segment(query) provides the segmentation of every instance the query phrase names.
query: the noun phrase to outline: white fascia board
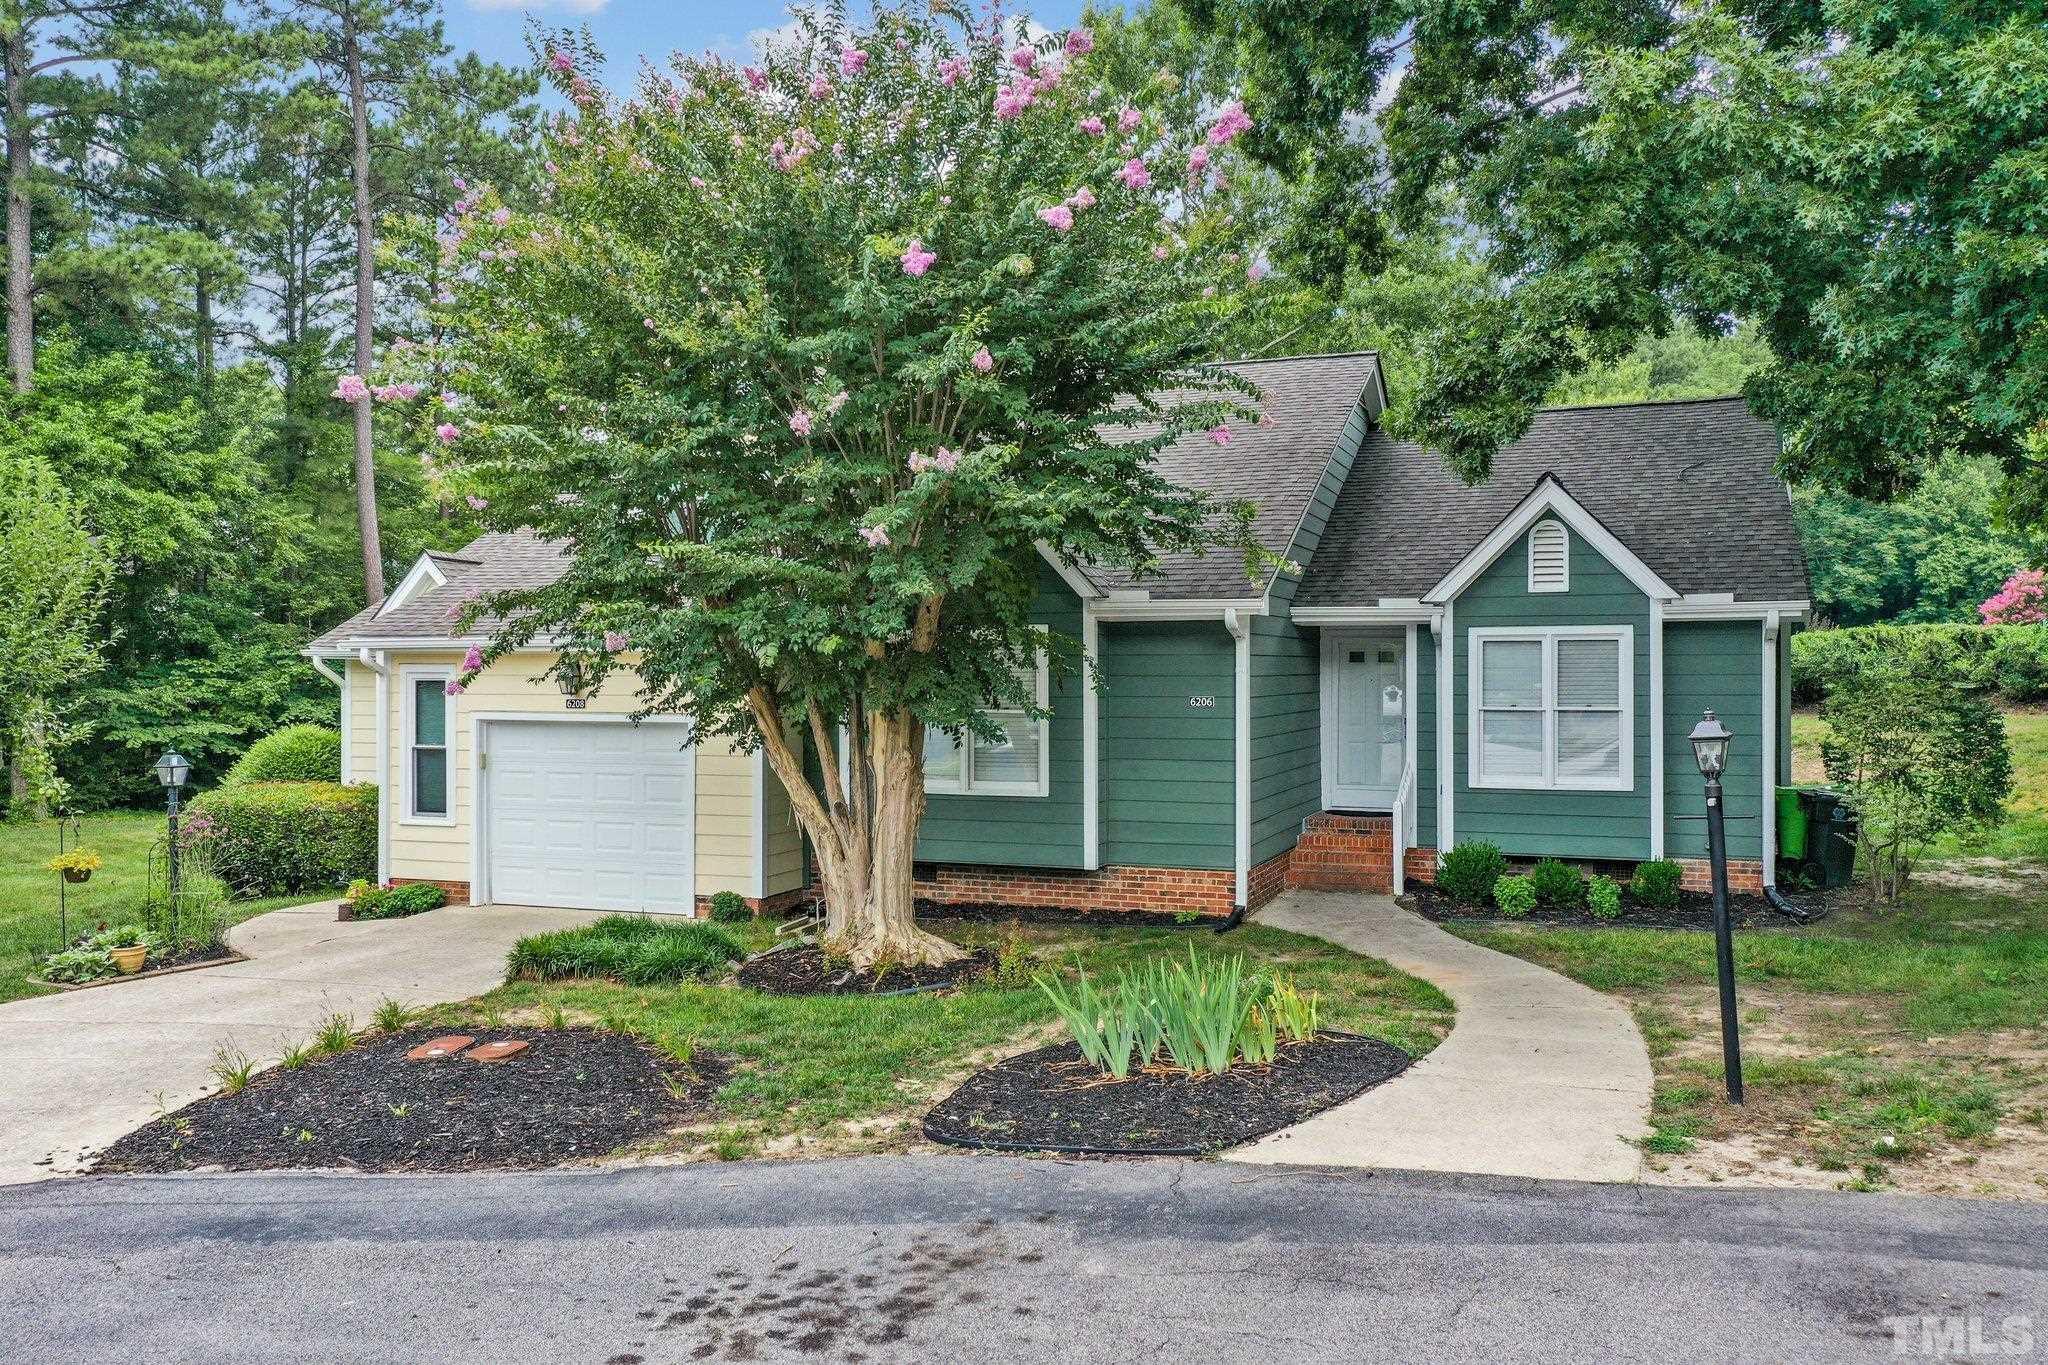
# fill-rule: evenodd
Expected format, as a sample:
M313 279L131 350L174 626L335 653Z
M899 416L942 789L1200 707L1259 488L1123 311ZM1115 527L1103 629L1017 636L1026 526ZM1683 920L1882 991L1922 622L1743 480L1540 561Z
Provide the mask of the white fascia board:
M422 553L397 588L378 605L376 615L380 617L399 608L419 593L430 580L433 587L445 586L448 580L431 555Z
M1775 617L1781 621L1792 620L1803 624L1810 620L1812 606L1809 600L1764 601L1760 602L1714 600L1720 595L1693 595L1667 603L1663 609L1666 621L1763 620Z
M1233 613L1240 615L1267 615L1271 612L1268 598L1142 601L1111 598L1096 603L1095 614L1099 621L1221 621Z
M1670 602L1681 596L1586 509L1551 475L1545 474L1528 497L1424 596L1427 602L1444 602L1456 598L1544 515L1554 515L1591 546L1647 596Z
M1442 608L1417 603L1413 605L1382 605L1295 607L1290 609L1289 616L1295 623L1305 625L1323 625L1430 624L1440 620Z
M1046 542L1040 541L1035 544L1039 554L1077 595L1085 600L1099 599L1104 596L1103 590L1086 577L1080 570L1060 557Z

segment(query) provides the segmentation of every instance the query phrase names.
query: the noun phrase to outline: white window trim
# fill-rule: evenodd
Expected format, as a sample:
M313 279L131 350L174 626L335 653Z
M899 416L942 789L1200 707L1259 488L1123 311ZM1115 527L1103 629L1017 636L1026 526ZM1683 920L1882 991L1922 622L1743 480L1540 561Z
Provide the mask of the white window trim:
M1570 587L1571 534L1569 527L1560 519L1545 517L1536 521L1530 528L1525 539L1526 575L1526 590L1532 594L1567 593ZM1536 537L1547 527L1554 527L1560 539L1562 562L1562 576L1556 583L1539 583L1536 571Z
M399 823L414 825L455 826L457 804L455 750L457 698L444 695L444 741L442 746L447 766L447 812L443 814L418 813L415 806L414 752L417 732L416 683L436 680L444 685L456 677L453 667L420 665L400 667L401 747L401 777L402 799L399 809Z
M1633 673L1634 669L1632 625L1598 625L1537 628L1481 628L1469 630L1466 648L1468 704L1468 787L1475 789L1513 790L1634 791L1633 762L1635 745ZM1616 778L1591 781L1563 778L1556 773L1556 644L1559 639L1612 639L1619 643L1620 769ZM1495 641L1541 642L1543 648L1542 713L1544 771L1540 779L1485 779L1482 774L1482 657L1485 644Z
M1042 715L1034 722L1041 728L1038 769L1035 783L1005 783L977 784L972 780L972 736L964 731L960 739L962 750L962 778L959 782L936 781L927 775L925 789L928 795L948 795L976 797L1043 798L1049 795L1050 715ZM1043 649L1036 652L1035 687L1035 706L1043 712L1049 705L1049 684L1048 655ZM1013 708L991 708L981 713L990 716L1024 716L1023 711Z

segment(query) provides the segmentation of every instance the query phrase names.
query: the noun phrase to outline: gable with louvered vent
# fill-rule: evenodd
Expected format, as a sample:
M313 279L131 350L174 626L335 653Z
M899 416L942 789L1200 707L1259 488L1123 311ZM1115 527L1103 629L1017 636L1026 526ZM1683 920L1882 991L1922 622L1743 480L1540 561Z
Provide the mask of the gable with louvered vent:
M1562 522L1546 519L1537 523L1528 535L1528 561L1527 590L1531 593L1561 593L1569 590L1569 534Z

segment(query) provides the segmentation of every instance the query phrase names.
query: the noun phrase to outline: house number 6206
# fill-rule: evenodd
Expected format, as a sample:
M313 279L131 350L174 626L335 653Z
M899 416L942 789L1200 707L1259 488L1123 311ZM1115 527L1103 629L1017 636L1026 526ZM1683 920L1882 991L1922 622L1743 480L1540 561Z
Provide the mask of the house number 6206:
M1188 706L1192 709L1214 709L1216 705L1216 697L1212 694L1193 695L1188 698Z

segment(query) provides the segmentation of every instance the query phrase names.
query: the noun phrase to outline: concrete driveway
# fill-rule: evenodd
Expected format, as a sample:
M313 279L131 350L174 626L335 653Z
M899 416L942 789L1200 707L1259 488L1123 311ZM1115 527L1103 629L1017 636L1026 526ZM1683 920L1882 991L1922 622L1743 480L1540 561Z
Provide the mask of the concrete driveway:
M358 923L336 923L334 901L272 911L235 928L228 941L251 961L0 1004L0 1185L78 1169L83 1160L162 1110L176 1108L216 1088L208 1070L218 1049L229 1044L266 1063L336 1012L351 1016L360 1027L387 997L414 1007L468 998L502 982L506 950L523 935L586 921L587 912L517 907L450 907L405 919Z

